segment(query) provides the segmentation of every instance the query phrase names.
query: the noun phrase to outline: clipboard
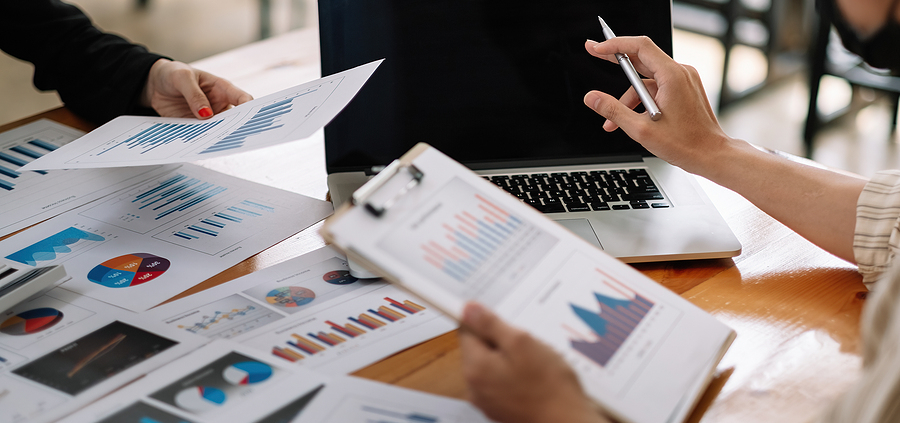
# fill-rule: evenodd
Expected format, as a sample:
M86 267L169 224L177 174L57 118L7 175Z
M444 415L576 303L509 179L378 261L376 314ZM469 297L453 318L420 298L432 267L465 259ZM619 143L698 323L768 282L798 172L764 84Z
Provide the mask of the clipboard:
M575 369L587 394L618 420L633 423L682 422L699 399L716 366L735 337L735 332L696 306L600 250L427 144L421 142L354 193L352 201L338 209L321 228L323 237L357 263L395 283L458 320L466 300L478 300L513 325L522 328L560 353Z
M432 147L426 143L418 143L402 156L392 162L350 196L350 200L337 209L323 224L320 233L328 244L332 244L344 253L348 259L362 266L378 276L410 291L401 280L393 276L391 272L368 260L366 254L361 254L351 247L347 246L342 247L332 231L335 224L345 218L354 209L358 207L365 209L370 215L379 218L385 214L397 200L421 183L426 174L413 164L414 160ZM460 311L463 305L459 303L449 306L440 301L429 300L425 294L423 298L445 314L457 321L461 320ZM422 294L413 292L416 296Z

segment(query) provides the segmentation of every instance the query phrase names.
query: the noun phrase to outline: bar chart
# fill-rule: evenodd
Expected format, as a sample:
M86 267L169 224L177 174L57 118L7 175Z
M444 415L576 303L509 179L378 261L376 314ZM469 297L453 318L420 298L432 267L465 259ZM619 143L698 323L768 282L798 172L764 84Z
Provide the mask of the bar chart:
M385 303L375 308L370 308L355 316L348 316L345 321L323 320L326 327L319 331L304 334L292 333L291 338L282 345L273 347L271 353L276 356L292 362L296 362L325 351L357 337L399 321L409 316L423 311L427 308L409 300L398 301L390 297L383 297Z
M200 154L206 154L241 148L247 139L284 126L281 122L283 116L292 112L294 100L299 97L316 92L319 89L315 88L286 99L280 100L268 105L262 107L251 117L235 130L225 135L224 137L200 152Z
M40 120L0 134L0 213L0 237L63 212L82 205L127 186L132 185L161 171L158 167L124 168L100 170L84 170L22 171L22 163L31 163L40 158L44 157L82 135L80 131L46 120Z
M352 99L382 61L377 61L258 98L219 112L208 119L154 117L140 116L120 116L63 147L28 164L25 170L70 169L156 165L188 162L265 147L307 138L330 122Z
M478 218L468 211L456 212L453 222L443 224L445 240L434 240L421 244L424 259L449 276L458 281L463 282L469 278L499 249L513 236L524 222L495 205L480 195L476 195Z
M279 216L280 206L268 202L260 199L243 199L220 202L216 205L172 229L165 235L160 235L160 238L172 243L210 254L214 253L230 245L252 236L258 231L274 224Z
M603 284L624 298L615 298L595 292L592 294L600 311L595 311L570 303L571 310L583 324L591 330L592 334L588 336L578 334L574 329L564 326L573 336L570 342L572 348L597 364L605 367L654 306L652 301L628 288L614 279L608 278L603 280ZM601 270L595 268L596 272L603 274Z
M234 225L243 223L247 219L251 219L275 212L275 208L255 201L247 200L242 200L236 205L227 207L222 211L213 212L210 216L202 218L195 224L186 225L183 229L175 232L173 236L187 240L198 240L202 237L218 237L221 231L225 229L229 225Z
M536 225L524 220L464 181L454 178L434 194L433 199L402 219L378 245L393 257L402 260L423 277L439 282L442 288L465 299L476 299L490 305L502 298L560 241ZM418 256L422 260L408 260Z
M26 142L30 146L19 145L15 145L4 151L0 151L0 189L8 191L13 191L16 187L16 179L19 179L24 173L17 171L23 166L47 153L55 150L57 146L39 139L33 139ZM39 175L47 175L48 172L40 170L32 172Z
M131 136L99 151L95 155L100 156L119 149L133 150L142 155L168 144L179 142L187 144L204 135L212 129L221 124L224 120L216 120L203 123L156 123L148 124L146 128Z

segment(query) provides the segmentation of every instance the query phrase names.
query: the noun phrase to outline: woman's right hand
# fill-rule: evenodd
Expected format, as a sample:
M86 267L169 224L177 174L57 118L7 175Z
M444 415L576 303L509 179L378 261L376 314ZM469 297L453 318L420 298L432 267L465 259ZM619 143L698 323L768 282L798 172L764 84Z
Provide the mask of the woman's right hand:
M698 73L694 68L677 63L667 55L647 37L617 37L604 42L586 41L585 48L593 56L616 63L615 53L627 54L637 71L650 79L644 81L662 112L662 119L653 122L646 113L639 114L632 110L641 103L632 87L619 99L601 91L591 91L584 96L584 103L593 110L608 119L603 128L610 132L620 128L655 155L690 172L702 175L710 171L708 167L717 165L711 154L724 148L732 141L722 130L708 101Z

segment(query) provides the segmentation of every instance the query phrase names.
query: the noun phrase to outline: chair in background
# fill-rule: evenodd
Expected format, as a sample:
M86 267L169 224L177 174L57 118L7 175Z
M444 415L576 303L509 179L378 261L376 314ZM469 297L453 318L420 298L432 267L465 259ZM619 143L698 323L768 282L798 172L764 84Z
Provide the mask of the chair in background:
M803 25L805 11L809 6L802 0L675 0L673 4L674 27L718 39L724 49L724 58L719 102L718 106L719 112L729 105L758 91L773 81L796 71L803 65L801 59L806 42L802 35L798 37L799 30ZM736 92L729 87L728 76L734 47L740 45L751 47L762 51L767 60L767 74L762 82L752 87Z
M832 25L817 15L812 53L809 57L809 81L810 93L807 116L803 137L807 157L811 157L817 132L825 126L852 111L850 106L824 117L818 109L818 99L822 78L827 75L837 76L846 80L854 87L866 87L886 93L892 102L892 115L891 132L896 132L898 120L898 107L900 107L900 78L879 73L865 65L861 59L843 49L838 38L832 35ZM854 95L858 91L854 89Z

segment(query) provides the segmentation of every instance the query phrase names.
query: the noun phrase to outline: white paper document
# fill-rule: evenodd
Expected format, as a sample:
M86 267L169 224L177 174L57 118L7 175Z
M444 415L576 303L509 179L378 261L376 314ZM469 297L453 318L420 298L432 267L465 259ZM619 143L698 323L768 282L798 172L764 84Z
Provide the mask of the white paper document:
M63 264L72 279L61 286L66 289L135 311L146 310L263 250L319 221L331 213L330 203L250 182L189 164L101 200L63 214L0 242L0 261L14 268L25 268Z
M45 119L42 119L0 134L0 236L3 236L92 201L168 170L162 166L107 169L60 170L46 171L22 171L25 165L56 150L84 134L80 131Z
M274 358L331 374L343 374L357 370L393 354L454 329L456 324L419 298L380 280L359 280L350 275L345 257L328 246L304 255L148 311L141 316L175 329L212 339L231 339L278 358Z
M687 415L734 336L732 330L687 301L591 245L431 147L419 146L405 156L399 171L363 202L390 199L384 213L377 217L369 205L342 208L323 227L327 239L379 273L387 276L454 316L458 317L466 300L481 301L513 325L523 328L558 351L576 371L587 393L619 420L637 423L680 422ZM417 171L423 175L418 184L408 182Z
M0 315L0 422L7 423L41 422L52 421L201 346L205 341L171 330L144 327L133 313L57 288L45 294L22 303Z
M73 142L23 166L23 170L70 169L152 165L194 161L251 150L309 137L333 119L352 99L380 64L381 60L284 90L249 102L220 113L207 120L129 116L119 117Z
M413 423L489 423L482 413L466 402L432 395L347 376L330 377L319 373L285 364L257 351L226 341L216 341L62 420L71 423L89 421L103 423L138 422L181 423L216 423L224 421L239 423L368 423L372 422Z

